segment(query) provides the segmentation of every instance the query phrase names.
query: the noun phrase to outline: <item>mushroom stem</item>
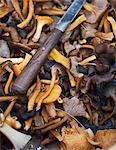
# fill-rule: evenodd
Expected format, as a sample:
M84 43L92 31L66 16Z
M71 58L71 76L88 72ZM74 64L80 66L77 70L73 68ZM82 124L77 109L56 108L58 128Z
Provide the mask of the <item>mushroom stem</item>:
M24 17L22 16L19 4L18 0L11 0L11 1L13 5L13 6L21 19L22 20L24 20Z
M41 82L38 76L37 78L37 83L33 93L32 94L32 95L28 102L28 111L34 110L33 109L34 106L35 100L37 97L40 91L41 83Z
M96 59L96 57L97 56L93 55L89 57L78 63L81 65L86 65L87 63Z
M14 101L12 100L19 98L16 96L0 96L0 101Z
M96 8L95 10L96 6L94 6L94 5L87 2L86 2L83 7L88 11L93 12L91 13L96 13Z
M25 18L27 16L27 12L29 3L29 0L23 0L23 6L22 13Z
M13 108L13 107L16 102L16 100L13 100L9 105L5 111L4 114L5 117L7 117L10 113Z
M7 94L9 93L9 87L13 78L14 73L10 67L9 66L5 66L7 67L5 68L10 74L5 86L4 90L6 95Z
M111 41L112 41L112 40L114 37L113 33L111 32L106 33L102 32L96 32L95 35L100 38L104 40Z
M16 129L20 129L21 128L21 124L18 120L17 122L17 117L13 116L15 117L12 117L8 116L7 118L6 116L5 123L6 123L10 126Z
M61 142L63 139L59 132L56 130L50 130L50 131L55 137L56 138Z
M98 28L99 33L101 31L104 24L106 18L108 14L108 11L107 11L102 18Z
M43 79L42 78L41 83L46 84L50 84L51 82L51 80ZM58 77L55 81L55 84L58 84L59 79Z
M44 128L53 124L55 124L59 122L60 120L61 122L61 118L56 118L58 119L55 119L47 123L45 123L45 124L38 127L34 127L33 130L36 130Z
M67 121L67 120L68 119L66 115L64 118L55 124L49 126L41 130L42 133L46 133L48 131L56 128L63 124L63 123Z
M4 58L0 57L0 64L1 64L6 61L10 61L14 64L22 63L21 62L25 59L21 58Z
M47 92L39 99L37 97L37 101L38 103L36 109L38 111L40 109L42 102L50 93L54 86L56 78L57 72L57 70L53 65L52 70L52 77L50 86Z
M29 13L26 19L21 23L17 25L18 27L23 29L23 28L27 26L31 20L34 12L34 7L33 0L29 0Z
M79 90L79 86L82 79L84 75L85 74L79 73L76 78L76 82L77 80L76 85L76 92L77 94Z
M25 125L24 130L28 131L30 129L32 122L32 118L29 119L25 121Z
M35 83L28 89L27 93L27 97L29 97L32 93L34 90L36 86L36 83Z
M70 31L74 29L83 22L87 20L86 19L85 15L82 15L80 16L70 25L69 26L67 29L67 31Z
M105 19L104 24L104 29L105 33L111 32L110 28L110 24L107 19Z
M68 76L70 81L71 87L75 87L76 83L74 77L73 76L67 68L67 70Z
M107 20L111 23L114 35L115 35L115 39L116 37L116 22L112 16L107 16Z
M45 9L41 11L41 14L51 15L55 16L53 15L60 16L64 15L65 11L61 9L51 8L53 9Z
M61 2L60 0L53 0L57 3L57 5L58 3L62 10L64 10L66 8Z

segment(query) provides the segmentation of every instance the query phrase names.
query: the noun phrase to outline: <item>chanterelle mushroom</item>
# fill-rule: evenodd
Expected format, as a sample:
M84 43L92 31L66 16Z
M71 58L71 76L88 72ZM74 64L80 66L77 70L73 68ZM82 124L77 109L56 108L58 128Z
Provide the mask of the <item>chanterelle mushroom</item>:
M46 16L36 16L37 22L37 29L35 34L32 40L33 42L37 42L40 37L40 35L42 31L43 26L46 24L48 24L48 25L52 23L53 21L54 20L50 17Z

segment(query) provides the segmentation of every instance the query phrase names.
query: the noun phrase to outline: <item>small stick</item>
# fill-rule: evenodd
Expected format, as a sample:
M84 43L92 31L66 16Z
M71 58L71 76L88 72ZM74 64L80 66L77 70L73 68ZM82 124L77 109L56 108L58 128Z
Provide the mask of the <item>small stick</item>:
M16 96L0 96L0 101L14 101L12 100L19 98Z

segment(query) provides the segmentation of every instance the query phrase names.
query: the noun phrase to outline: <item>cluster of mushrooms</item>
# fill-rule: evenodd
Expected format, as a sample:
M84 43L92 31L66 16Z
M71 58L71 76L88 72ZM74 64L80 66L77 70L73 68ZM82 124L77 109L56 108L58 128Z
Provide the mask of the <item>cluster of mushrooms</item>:
M52 50L37 76L28 90L26 95L22 96L15 94L12 89L12 85L16 78L17 78L33 56L39 49L39 48L45 41L59 20L63 15L72 2L71 0L0 0L0 128L6 123L13 128L23 133L34 135L36 135L43 145L47 145L56 142L60 150L101 150L112 150L116 149L116 78L116 12L115 5L111 5L116 1L100 0L88 0L83 7L75 19L67 29L53 50ZM4 144L9 141L3 137L0 143L0 149L14 149L10 144ZM3 136L0 132L1 138Z

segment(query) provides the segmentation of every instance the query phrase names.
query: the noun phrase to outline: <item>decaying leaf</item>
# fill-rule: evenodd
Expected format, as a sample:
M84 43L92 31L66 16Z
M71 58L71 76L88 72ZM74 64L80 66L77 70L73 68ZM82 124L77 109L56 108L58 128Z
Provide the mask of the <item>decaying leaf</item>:
M112 146L112 145L116 143L116 129L107 129L105 130L98 130L96 134L95 135L94 139L96 142L100 142L100 145L99 146L103 149L107 149Z
M63 150L71 150L69 149L76 150L94 150L94 147L88 142L87 138L89 138L89 136L86 130L82 128L78 127L78 125L74 122L72 122L72 127L70 128L63 128L62 131L62 137L63 141L62 139L63 145Z
M77 97L73 97L71 98L63 98L63 107L66 112L74 116L83 116L88 118L88 116L87 112L86 112L82 101L80 101Z

